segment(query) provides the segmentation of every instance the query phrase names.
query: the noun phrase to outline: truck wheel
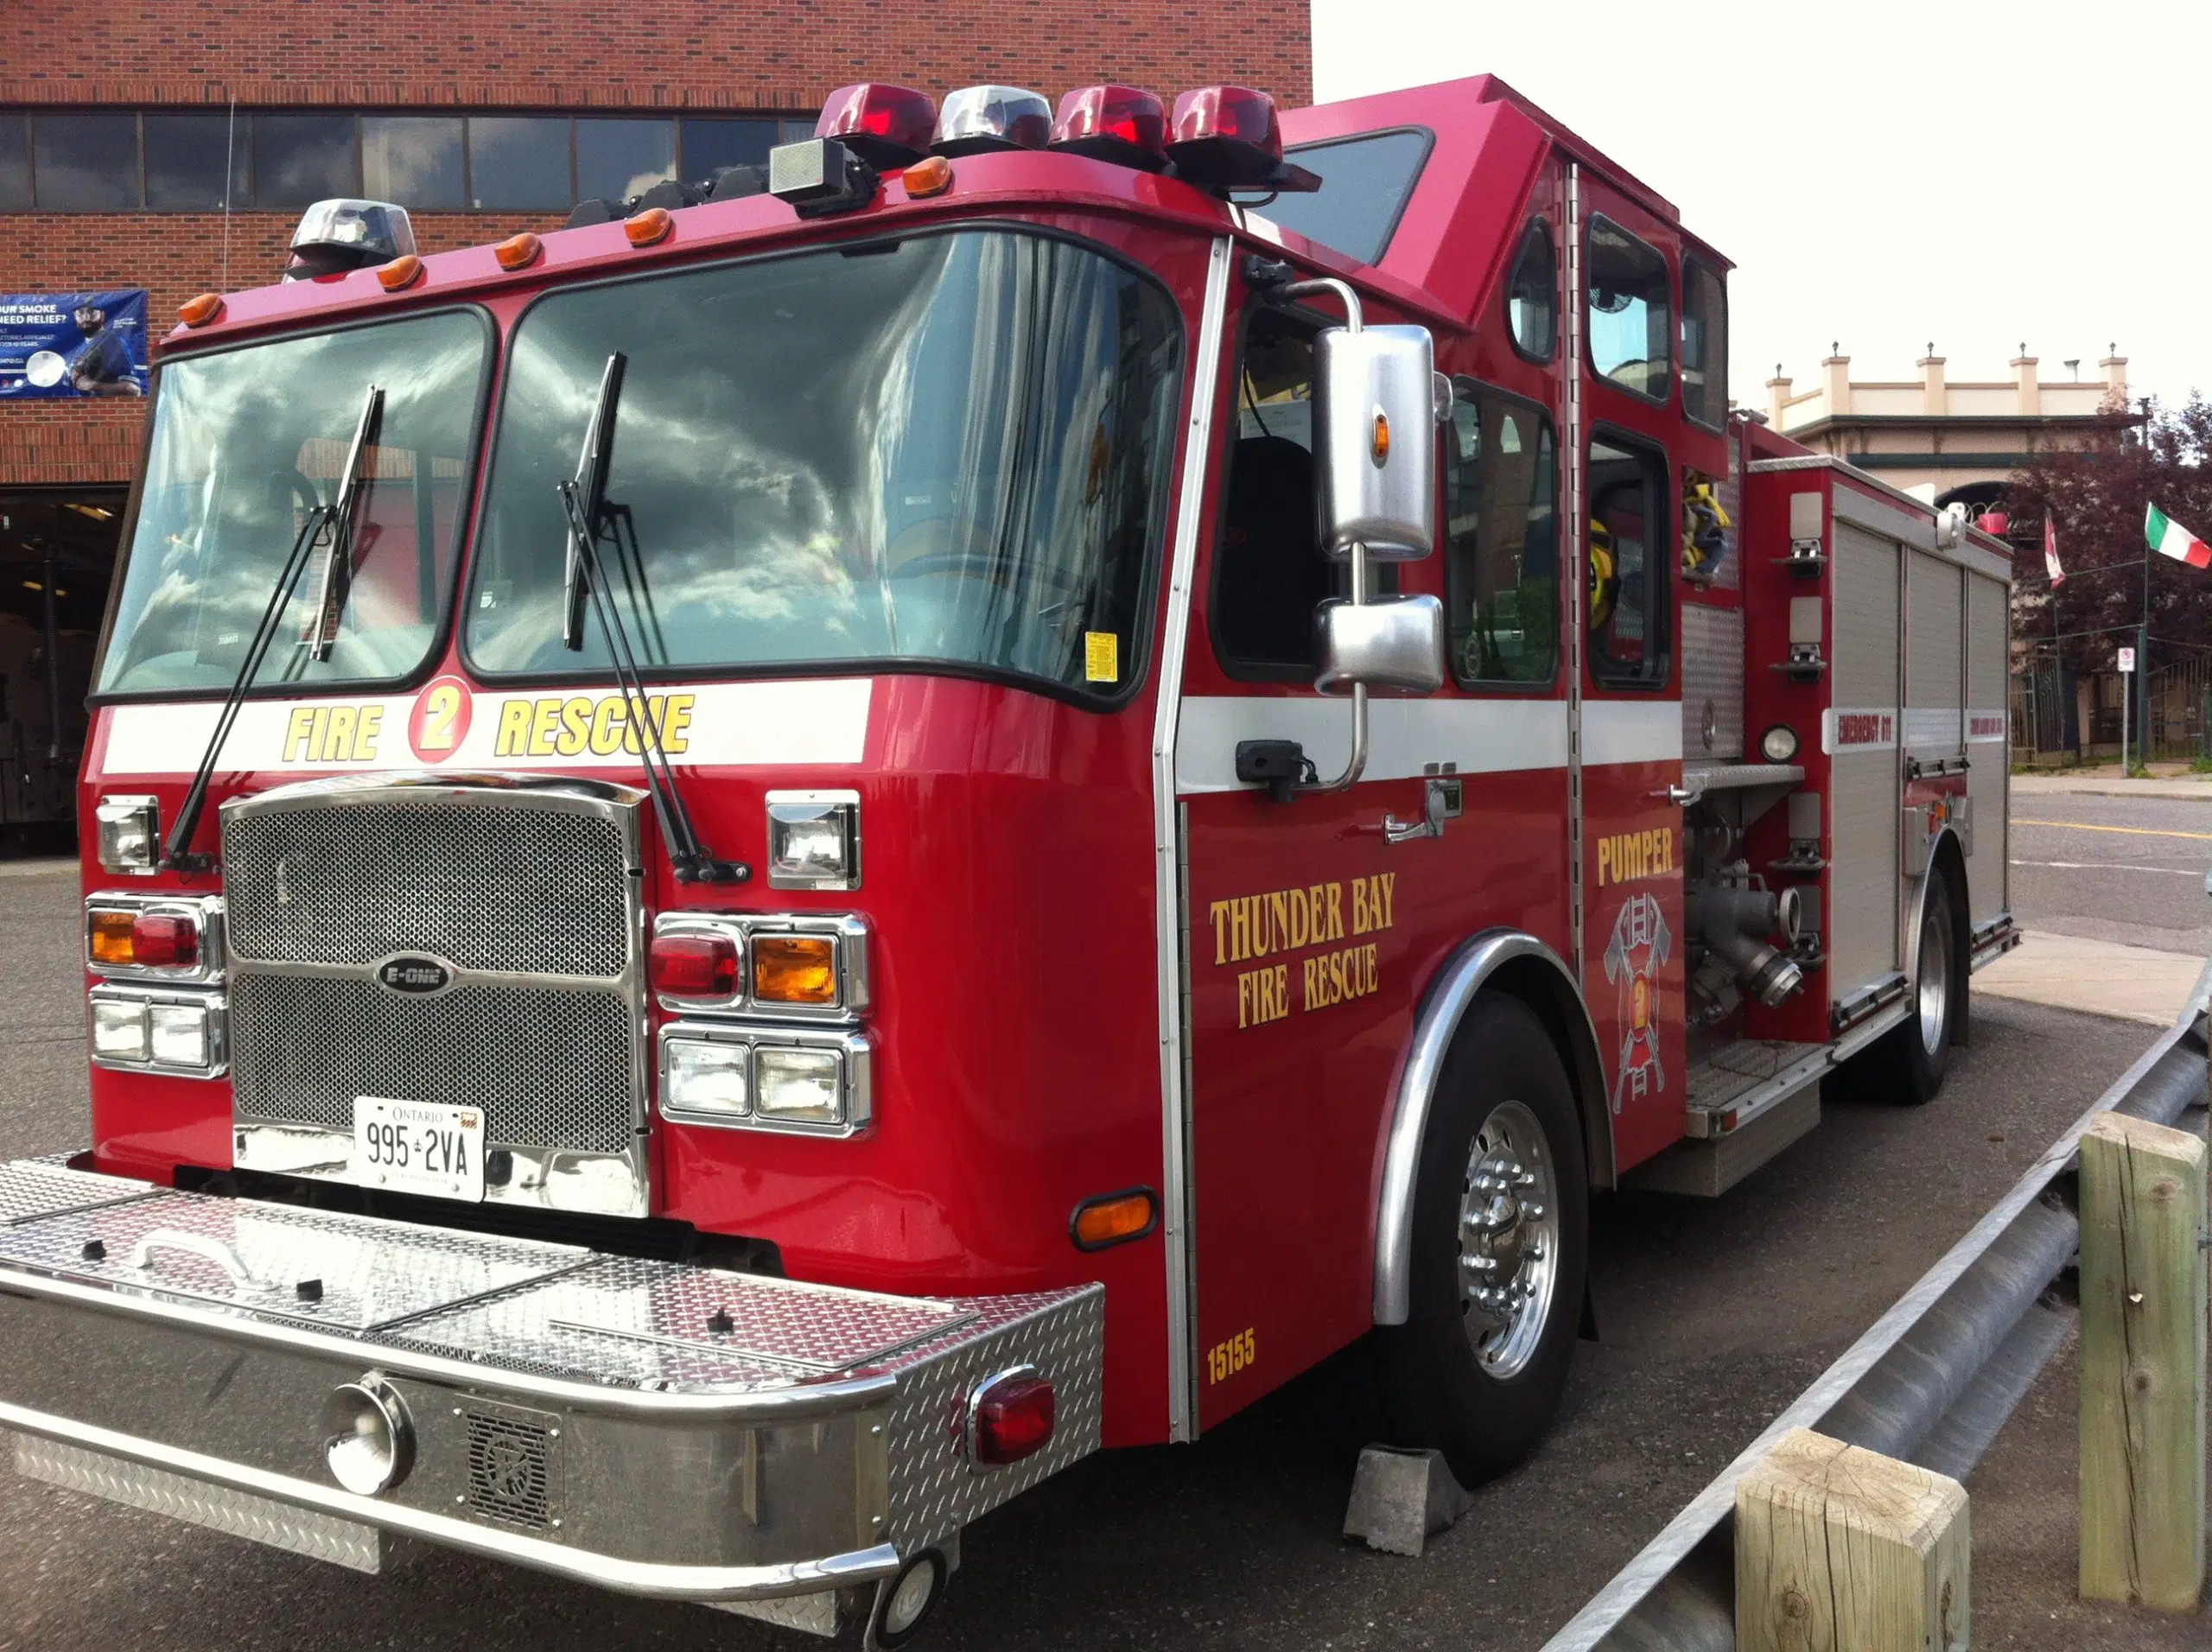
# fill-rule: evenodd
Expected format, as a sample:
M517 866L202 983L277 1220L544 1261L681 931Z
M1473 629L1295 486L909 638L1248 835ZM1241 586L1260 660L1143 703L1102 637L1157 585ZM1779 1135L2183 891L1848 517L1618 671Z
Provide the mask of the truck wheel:
M1918 938L1912 1014L1884 1041L1884 1077L1888 1088L1910 1104L1922 1105L1934 1099L1942 1085L1961 1007L1957 993L1950 882L1941 872L1933 872Z
M1405 1325L1377 1328L1375 1362L1385 1424L1397 1445L1440 1449L1463 1485L1495 1477L1528 1453L1543 1435L1563 1388L1575 1341L1587 1265L1587 1187L1580 1120L1565 1069L1541 1020L1522 1002L1486 995L1470 1009L1445 1064L1424 1134L1414 1203L1409 1312Z

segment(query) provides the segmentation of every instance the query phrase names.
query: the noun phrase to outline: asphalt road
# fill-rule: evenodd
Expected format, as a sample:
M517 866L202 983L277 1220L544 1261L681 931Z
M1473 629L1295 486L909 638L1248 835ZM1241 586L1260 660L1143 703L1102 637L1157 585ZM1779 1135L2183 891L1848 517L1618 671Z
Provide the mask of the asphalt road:
M2011 906L2024 927L2199 956L2212 955L2212 900L2206 898L2204 875L2212 864L2212 796L2204 800L2124 797L2097 794L2040 793L2014 797L2012 810Z
M1600 1341L1583 1345L1558 1428L1535 1460L1479 1491L1471 1511L1417 1561L1372 1553L1338 1535L1351 1466L1332 1370L1304 1378L1196 1444L1094 1458L970 1528L960 1574L924 1643L946 1652L1044 1648L1520 1648L1536 1646L1953 1242L2149 1040L2148 1029L2024 1004L1985 1001L1943 1096L1923 1110L1865 1097L1835 1100L1821 1128L1726 1199L1710 1204L1645 1195L1599 1201L1594 1274ZM467 1648L472 1652L601 1652L607 1647L796 1652L823 1643L696 1608L639 1604L436 1551L416 1555L398 1576L377 1580L0 1475L0 1650ZM76 901L68 875L0 867L0 947L16 986L0 1003L0 1157L76 1147L84 1137Z

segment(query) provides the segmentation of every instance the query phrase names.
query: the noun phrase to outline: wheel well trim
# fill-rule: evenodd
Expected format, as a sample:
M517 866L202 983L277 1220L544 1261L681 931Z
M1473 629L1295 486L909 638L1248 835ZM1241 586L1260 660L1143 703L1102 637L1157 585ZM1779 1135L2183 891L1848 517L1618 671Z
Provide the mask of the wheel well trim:
M1462 944L1438 972L1424 995L1400 1072L1384 1142L1376 1195L1372 1315L1376 1325L1403 1325L1409 1313L1413 1214L1421 1141L1443 1064L1462 1020L1482 991L1508 966L1517 964L1546 980L1556 1005L1573 1004L1573 1013L1560 1013L1570 1047L1564 1051L1583 1124L1592 1183L1612 1185L1613 1145L1594 1026L1568 966L1551 947L1524 931L1486 930Z

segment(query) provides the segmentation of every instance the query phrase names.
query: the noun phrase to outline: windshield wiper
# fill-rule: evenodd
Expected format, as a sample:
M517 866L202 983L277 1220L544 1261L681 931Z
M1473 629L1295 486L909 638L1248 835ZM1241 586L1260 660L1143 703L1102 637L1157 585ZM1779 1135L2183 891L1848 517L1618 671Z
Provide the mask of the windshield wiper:
M586 429L575 477L556 484L569 527L564 568L562 642L567 651L580 651L583 645L583 604L588 600L608 641L610 657L638 741L643 767L677 880L683 882L745 882L752 875L748 865L719 860L701 841L684 802L677 777L663 746L658 721L643 689L628 633L607 584L599 545L601 519L623 509L605 499L612 458L613 434L626 358L616 351L607 360L594 410ZM625 584L630 584L629 568L624 566ZM637 580L644 581L640 558Z
M350 589L352 572L353 522L367 446L381 411L383 391L373 384L368 387L365 403L331 511L334 517L331 543L326 562L308 651L317 663L327 661L338 632L340 614Z
M382 407L383 389L368 385L354 440L334 502L311 507L293 542L227 695L209 740L180 809L162 864L174 870L194 872L211 871L215 860L212 855L194 855L190 848L216 765L247 690L258 670L316 540L326 525L332 530L331 559L334 567L343 548L350 547L350 518L356 499L356 486L368 435ZM323 588L326 607L318 611L308 643L312 650L321 641L330 618L327 607L332 590L331 574L327 569ZM327 642L315 658L327 658Z

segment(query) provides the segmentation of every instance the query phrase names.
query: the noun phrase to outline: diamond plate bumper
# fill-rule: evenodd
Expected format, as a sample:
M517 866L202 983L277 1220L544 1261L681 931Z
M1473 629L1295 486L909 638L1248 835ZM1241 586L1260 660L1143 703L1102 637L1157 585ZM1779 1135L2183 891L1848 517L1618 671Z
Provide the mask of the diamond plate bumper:
M1101 1420L1103 1287L974 1299L899 1297L601 1255L578 1249L166 1190L29 1161L0 1165L0 1426L19 1431L18 1466L39 1477L363 1569L374 1569L383 1534L416 1538L644 1596L725 1603L780 1600L887 1579L908 1556L1097 1447ZM333 1389L375 1371L399 1395L414 1444L412 1468L374 1497L341 1490L325 1465L322 1406ZM980 1469L965 1457L962 1422L975 1383L1019 1363L1033 1365L1056 1385L1058 1426L1043 1452L1005 1469Z

